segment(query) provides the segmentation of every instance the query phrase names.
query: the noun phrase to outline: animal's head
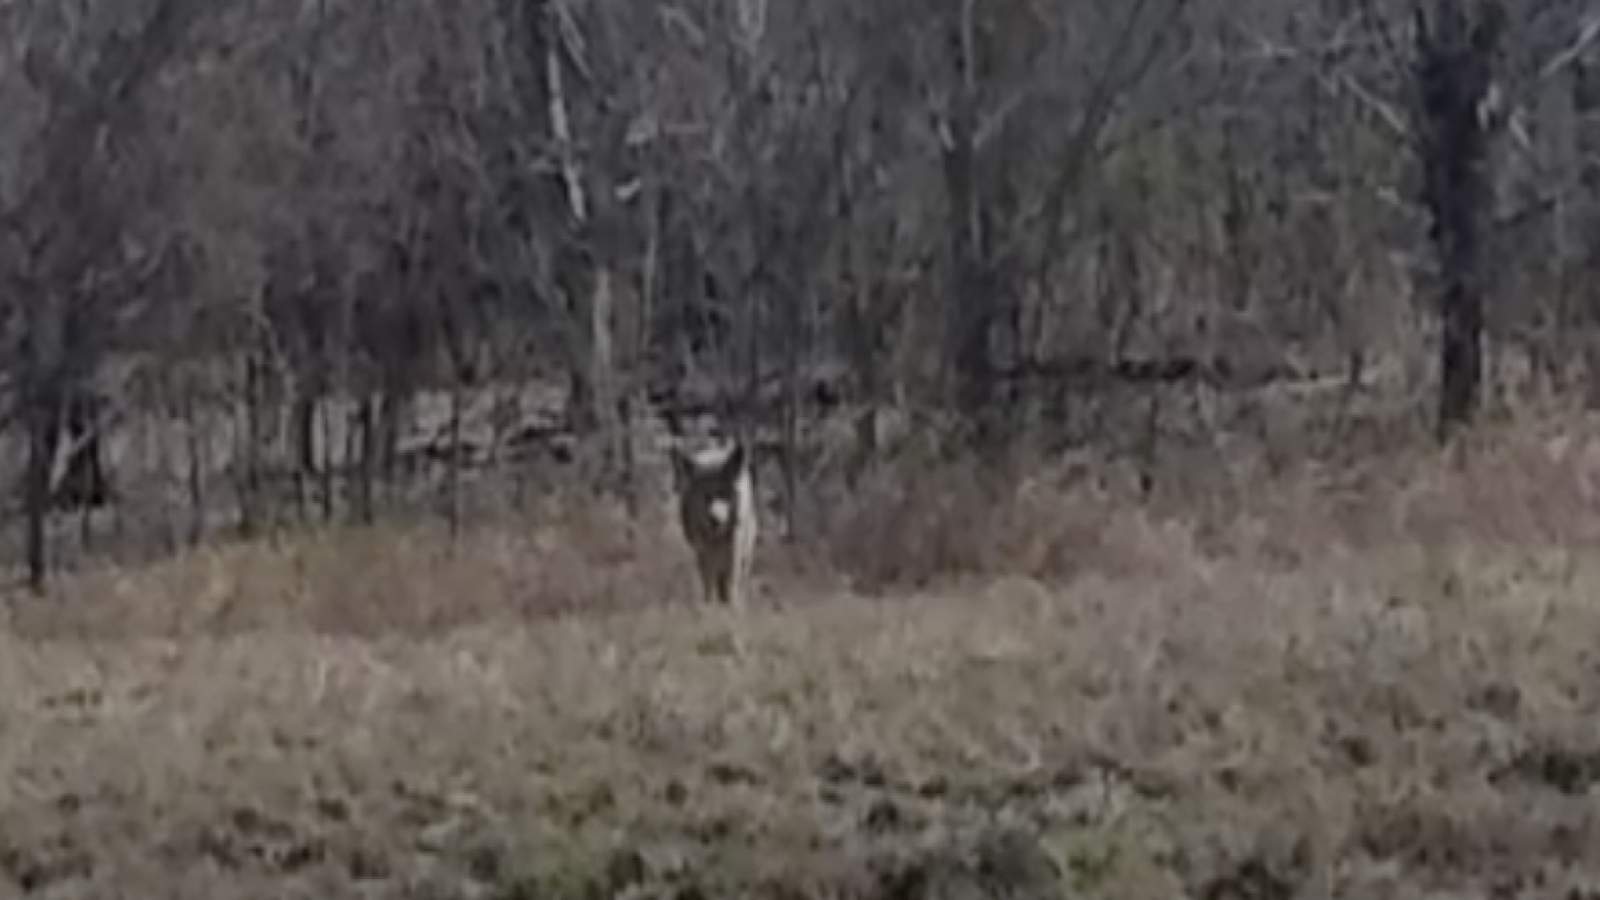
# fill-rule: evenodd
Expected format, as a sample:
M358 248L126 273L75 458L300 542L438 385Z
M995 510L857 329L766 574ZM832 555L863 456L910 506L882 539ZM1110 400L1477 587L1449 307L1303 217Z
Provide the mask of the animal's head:
M724 535L730 532L738 514L740 489L748 490L747 454L743 443L735 443L730 451L720 458L716 455L692 455L676 447L672 452L676 487L686 522L694 530L709 534Z

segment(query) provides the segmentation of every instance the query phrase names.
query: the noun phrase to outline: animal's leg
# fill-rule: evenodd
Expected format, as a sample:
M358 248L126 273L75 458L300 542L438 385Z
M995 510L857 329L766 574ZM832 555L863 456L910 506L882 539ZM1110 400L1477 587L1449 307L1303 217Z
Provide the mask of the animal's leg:
M714 589L715 601L723 605L727 605L729 594L730 561L722 548L718 548L710 558L710 570L707 574Z
M699 586L701 586L701 602L710 602L710 591L712 591L712 583L710 583L710 570L706 563L706 556L697 550L694 554L694 575L698 575Z
M731 604L741 608L745 606L747 600L748 582L748 575L746 561L742 558L735 561L730 572L730 582Z

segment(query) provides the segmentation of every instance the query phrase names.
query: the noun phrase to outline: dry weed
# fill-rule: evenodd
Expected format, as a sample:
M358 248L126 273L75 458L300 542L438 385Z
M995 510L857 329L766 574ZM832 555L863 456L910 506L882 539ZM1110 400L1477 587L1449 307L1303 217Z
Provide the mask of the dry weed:
M1597 458L1591 436L1526 429L1491 434L1452 461L1402 455L1364 470L1218 474L1259 488L1206 503L1148 502L1046 471L994 494L949 469L866 485L823 554L885 599L842 594L800 605L760 604L740 617L661 601L693 587L682 550L615 508L549 506L524 529L475 532L455 542L426 530L327 533L301 541L209 551L151 570L88 575L53 605L18 605L0 647L0 885L37 896L840 897L1242 897L1591 896L1600 876L1600 739L1591 726L1600 710L1592 636L1600 627L1592 515Z

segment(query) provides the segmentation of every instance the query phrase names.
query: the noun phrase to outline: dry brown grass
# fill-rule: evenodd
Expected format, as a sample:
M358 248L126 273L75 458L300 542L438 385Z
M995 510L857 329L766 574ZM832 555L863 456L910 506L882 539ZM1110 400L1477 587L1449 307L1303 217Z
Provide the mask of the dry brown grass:
M0 638L0 891L64 897L874 897L1081 896L1127 898L1600 896L1600 819L1591 794L1600 777L1600 677L1593 636L1600 632L1600 440L1574 426L1496 431L1448 461L1419 448L1379 462L1272 474L1245 460L1202 479L1166 482L1141 506L1116 485L1048 468L1001 496L937 468L880 476L828 522L829 540L786 556L765 548L766 600L741 619L695 608L685 554L655 519L569 503L540 511L541 528L474 533L455 545L427 530L331 533L279 544L209 551L146 571L88 574L50 603L12 601L9 635ZM831 568L854 592L792 575Z

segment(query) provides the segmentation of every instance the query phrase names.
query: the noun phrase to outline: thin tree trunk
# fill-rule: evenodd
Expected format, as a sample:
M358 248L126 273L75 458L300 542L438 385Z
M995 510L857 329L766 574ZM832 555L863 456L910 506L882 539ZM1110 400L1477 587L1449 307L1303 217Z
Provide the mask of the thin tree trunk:
M379 442L377 433L378 399L369 395L364 397L361 406L359 429L360 435L360 457L356 496L357 520L364 525L371 525L375 519L375 484L379 447Z
M334 441L334 422L337 421L332 401L319 405L318 422L322 437L321 445L323 449L320 472L320 483L322 516L325 523L333 523L336 513Z
M860 407L854 425L855 443L854 455L846 476L850 485L854 487L876 459L879 451L878 416L883 400L883 362L878 347L885 320L882 304L889 300L887 281L866 270L859 236L850 240L845 250L853 288L843 305L842 338L851 357Z
M459 538L462 525L462 456L461 430L462 410L462 388L458 377L452 385L449 431L448 494L448 521L450 538L454 541Z
M514 425L514 420L504 413L509 408L513 408L507 402L506 394L512 391L512 387L490 387L493 396L490 423L489 445L485 462L485 475L491 484L498 486L502 484L506 476L506 469L503 448L509 425ZM498 384L499 378L491 379L491 384ZM495 509L498 514L499 510L498 504Z
M790 297L791 315L785 341L785 377L782 422L782 459L785 500L785 539L792 542L797 538L798 506L798 458L801 370L803 333L806 323L806 317L798 298Z
M381 399L381 409L377 418L374 447L375 476L368 481L368 522L375 513L374 506L392 495L401 478L412 473L401 472L400 443L403 419L408 413L408 405L411 395L409 380L397 374L386 389Z
M745 332L740 343L744 352L745 382L742 393L741 409L732 409L733 392L726 392L728 401L723 412L723 422L733 422L737 438L741 443L750 444L760 422L761 402L761 343L762 315L764 299L764 287L749 292L745 306L744 324Z
M95 541L93 523L93 517L94 505L87 503L80 503L78 508L79 518L79 536L81 552L86 556L95 551Z
M241 537L247 540L259 533L260 519L262 414L263 394L259 360L252 354L245 359L244 422L240 452L242 470L237 481L239 496L239 530Z
M188 454L187 481L190 516L188 539L190 546L198 546L203 542L206 530L206 501L204 474L205 456L201 430L197 421L196 405L193 396L186 396L184 402L184 413L186 440Z
M296 515L303 524L310 519L311 493L316 471L314 428L317 414L318 404L314 393L302 386L297 391L294 400L291 425L294 443L295 461L294 479L296 499Z
M993 313L987 275L985 216L978 179L976 138L977 108L977 38L974 18L976 0L963 0L952 38L958 51L955 62L961 80L943 151L944 179L950 206L948 229L951 263L956 269L949 283L947 302L947 364L954 382L954 400L982 444L987 438L982 422L987 416L992 389L988 345Z
M638 477L635 441L637 436L636 417L641 411L641 399L648 394L650 353L660 273L661 215L659 188L652 187L648 192L646 219L646 242L630 352L630 368L632 376L622 390L619 402L623 430L625 502L630 515L638 515L641 492Z
M624 435L618 420L618 403L614 331L615 298L610 270L602 265L595 270L590 309L589 337L590 351L590 383L602 454L600 478L612 490L621 490L619 471L621 454L619 443Z
M25 505L26 553L29 587L36 594L43 594L47 585L49 565L47 524L50 498L50 482L53 460L54 442L52 437L55 418L45 389L35 388L29 404L28 417L29 450L26 474Z

